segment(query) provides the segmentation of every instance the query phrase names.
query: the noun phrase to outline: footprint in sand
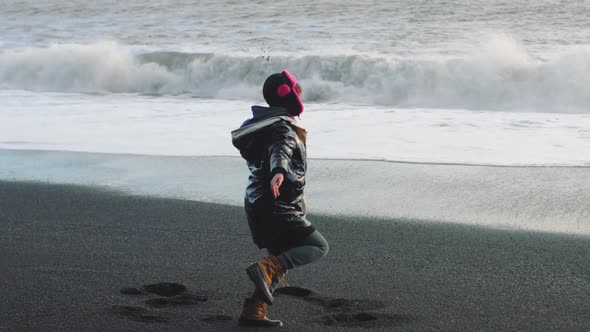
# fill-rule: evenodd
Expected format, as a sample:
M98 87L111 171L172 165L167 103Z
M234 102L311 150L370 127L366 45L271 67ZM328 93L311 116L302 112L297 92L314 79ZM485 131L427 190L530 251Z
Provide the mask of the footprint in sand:
M151 299L145 301L146 304L152 307L163 307L175 305L194 305L200 303L206 302L209 300L206 296L191 294L187 293L187 289L184 285L176 283L167 283L164 282L160 283L144 285L140 288L129 287L121 289L121 293L127 295L138 295L152 293L163 297Z
M319 323L327 326L348 327L379 328L399 326L416 322L417 318L411 315L393 314L395 315L363 312L358 312L356 313L339 313L323 316L318 321Z
M155 294L162 297L148 299L143 302L148 306L154 308L159 308L175 306L194 305L207 302L208 298L202 295L192 294L188 292L186 286L178 283L171 283L164 282L152 284L144 285L140 287L125 287L120 290L121 294L134 296ZM166 312L152 311L142 307L130 306L112 306L109 311L114 314L138 321L147 322L166 322L170 320L171 314ZM200 319L209 322L218 322L232 320L232 316L222 315L207 315Z
M146 304L153 307L163 307L177 305L195 305L201 303L207 302L208 298L204 296L189 294L181 294L176 296L151 299L145 301Z
M164 282L158 283L145 285L139 288L131 287L122 288L120 291L122 294L129 295L144 295L148 293L155 294L161 296L170 297L178 295L187 291L186 286L178 283L171 283Z
M313 304L322 307L324 311L330 313L321 317L317 320L320 324L328 326L347 327L359 327L368 328L398 326L417 321L416 317L409 315L403 315L399 314L393 315L377 313L367 312L369 310L375 310L385 308L390 305L382 301L362 299L353 299L337 298L321 295L313 290L297 286L289 286L277 289L274 293L279 295L284 295L296 297Z
M171 314L166 312L154 312L142 307L130 306L124 306L114 305L107 311L111 314L124 317L130 319L134 321L145 322L156 322L158 323L167 322L170 320Z
M226 315L207 315L200 320L204 321L209 322L228 321L234 319L230 316Z
M327 311L359 311L381 309L390 306L383 301L360 299L354 299L336 298L322 295L310 289L298 286L287 286L275 290L274 294L293 296L294 297L300 298L305 301L322 307Z

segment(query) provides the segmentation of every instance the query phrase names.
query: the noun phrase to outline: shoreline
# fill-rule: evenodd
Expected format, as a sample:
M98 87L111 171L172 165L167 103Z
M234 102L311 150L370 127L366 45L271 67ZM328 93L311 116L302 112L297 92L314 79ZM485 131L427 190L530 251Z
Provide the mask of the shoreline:
M555 168L559 169L564 168L575 168L590 169L590 162L583 165L543 164L498 164L447 162L435 162L385 159L373 158L359 158L319 157L314 158L308 158L308 160L314 161L331 161L354 162L381 162L385 163L430 166L449 166L495 168L528 168L532 169L539 168ZM212 158L229 158L242 160L242 157L238 155L224 155L220 154L194 155L168 154L152 154L121 152L106 152L96 151L74 150L44 149L28 149L9 147L0 147L0 151L31 153L62 153L116 156L141 157L154 158L185 159Z
M306 194L310 212L335 216L347 216L392 219L428 220L436 222L468 224L498 229L504 229L590 235L590 190L590 168L523 167L496 167L392 163L380 161L338 160L310 159ZM241 206L248 173L243 160L237 157L176 157L41 151L0 150L0 180L25 181L37 181L49 183L96 186L123 191L133 194L200 201Z
M253 289L243 269L261 253L251 241L242 208L226 205L132 195L89 187L16 182L0 182L0 244L4 257L0 265L6 290L0 318L0 329L15 330L196 330L235 330L241 300ZM590 292L590 239L585 237L518 231L506 231L470 226L404 221L393 219L383 222L373 218L339 217L311 214L310 219L330 242L331 252L319 263L291 271L288 276L289 284L318 290L320 297L304 299L280 295L268 317L283 319L288 330L378 329L417 330L583 330L590 324L588 296ZM176 282L185 285L191 294L206 297L208 302L151 307L147 302L157 297L152 294L128 295L119 293L122 287L135 287L158 282ZM137 311L154 320L139 319Z

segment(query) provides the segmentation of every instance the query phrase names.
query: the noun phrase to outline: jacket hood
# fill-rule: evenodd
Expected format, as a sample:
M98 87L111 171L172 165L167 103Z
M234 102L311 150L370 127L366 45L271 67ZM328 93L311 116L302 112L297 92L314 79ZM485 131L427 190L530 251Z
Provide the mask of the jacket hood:
M289 116L288 112L285 108L279 107L270 107L256 106L252 106L251 110L253 117L247 120L242 124L240 128L242 128L248 125L270 118L280 116Z
M252 111L253 117L245 121L240 128L231 132L232 138L232 143L240 152L243 158L254 163L260 159L259 153L260 149L256 147L256 143L257 134L279 121L287 121L296 128L297 135L305 144L306 131L297 124L296 120L290 117L288 112L285 108L273 107L253 106Z

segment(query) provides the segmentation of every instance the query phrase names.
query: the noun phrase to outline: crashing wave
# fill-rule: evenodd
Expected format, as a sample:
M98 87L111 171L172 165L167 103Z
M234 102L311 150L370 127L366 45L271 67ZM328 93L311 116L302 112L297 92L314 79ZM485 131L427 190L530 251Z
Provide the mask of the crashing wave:
M286 55L265 57L173 52L156 52L136 54L115 43L105 42L84 45L78 44L67 44L7 50L0 54L0 88L43 91L109 93L184 94L205 98L259 100L262 81L271 73L286 68L296 74L304 88L304 101L413 107L570 112L590 113L590 47L580 47L544 60L535 59L511 39L495 39L477 47L470 54L456 58L400 59L379 58L362 55Z

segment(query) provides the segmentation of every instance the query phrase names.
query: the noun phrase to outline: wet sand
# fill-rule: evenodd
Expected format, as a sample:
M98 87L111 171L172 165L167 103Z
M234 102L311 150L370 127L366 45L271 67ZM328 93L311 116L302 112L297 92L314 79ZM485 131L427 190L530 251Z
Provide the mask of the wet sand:
M252 286L244 271L245 267L262 253L252 244L242 209L238 207L190 201L133 196L86 187L0 181L0 275L2 299L0 303L0 331L121 331L187 331L236 329L242 299L251 292ZM288 278L290 285L315 290L307 296L279 295L268 316L284 320L287 330L329 330L379 328L401 331L443 330L552 330L585 331L590 324L590 237L517 231L492 230L471 226L403 220L320 216L311 214L310 219L332 244L330 254L322 262L290 271Z

